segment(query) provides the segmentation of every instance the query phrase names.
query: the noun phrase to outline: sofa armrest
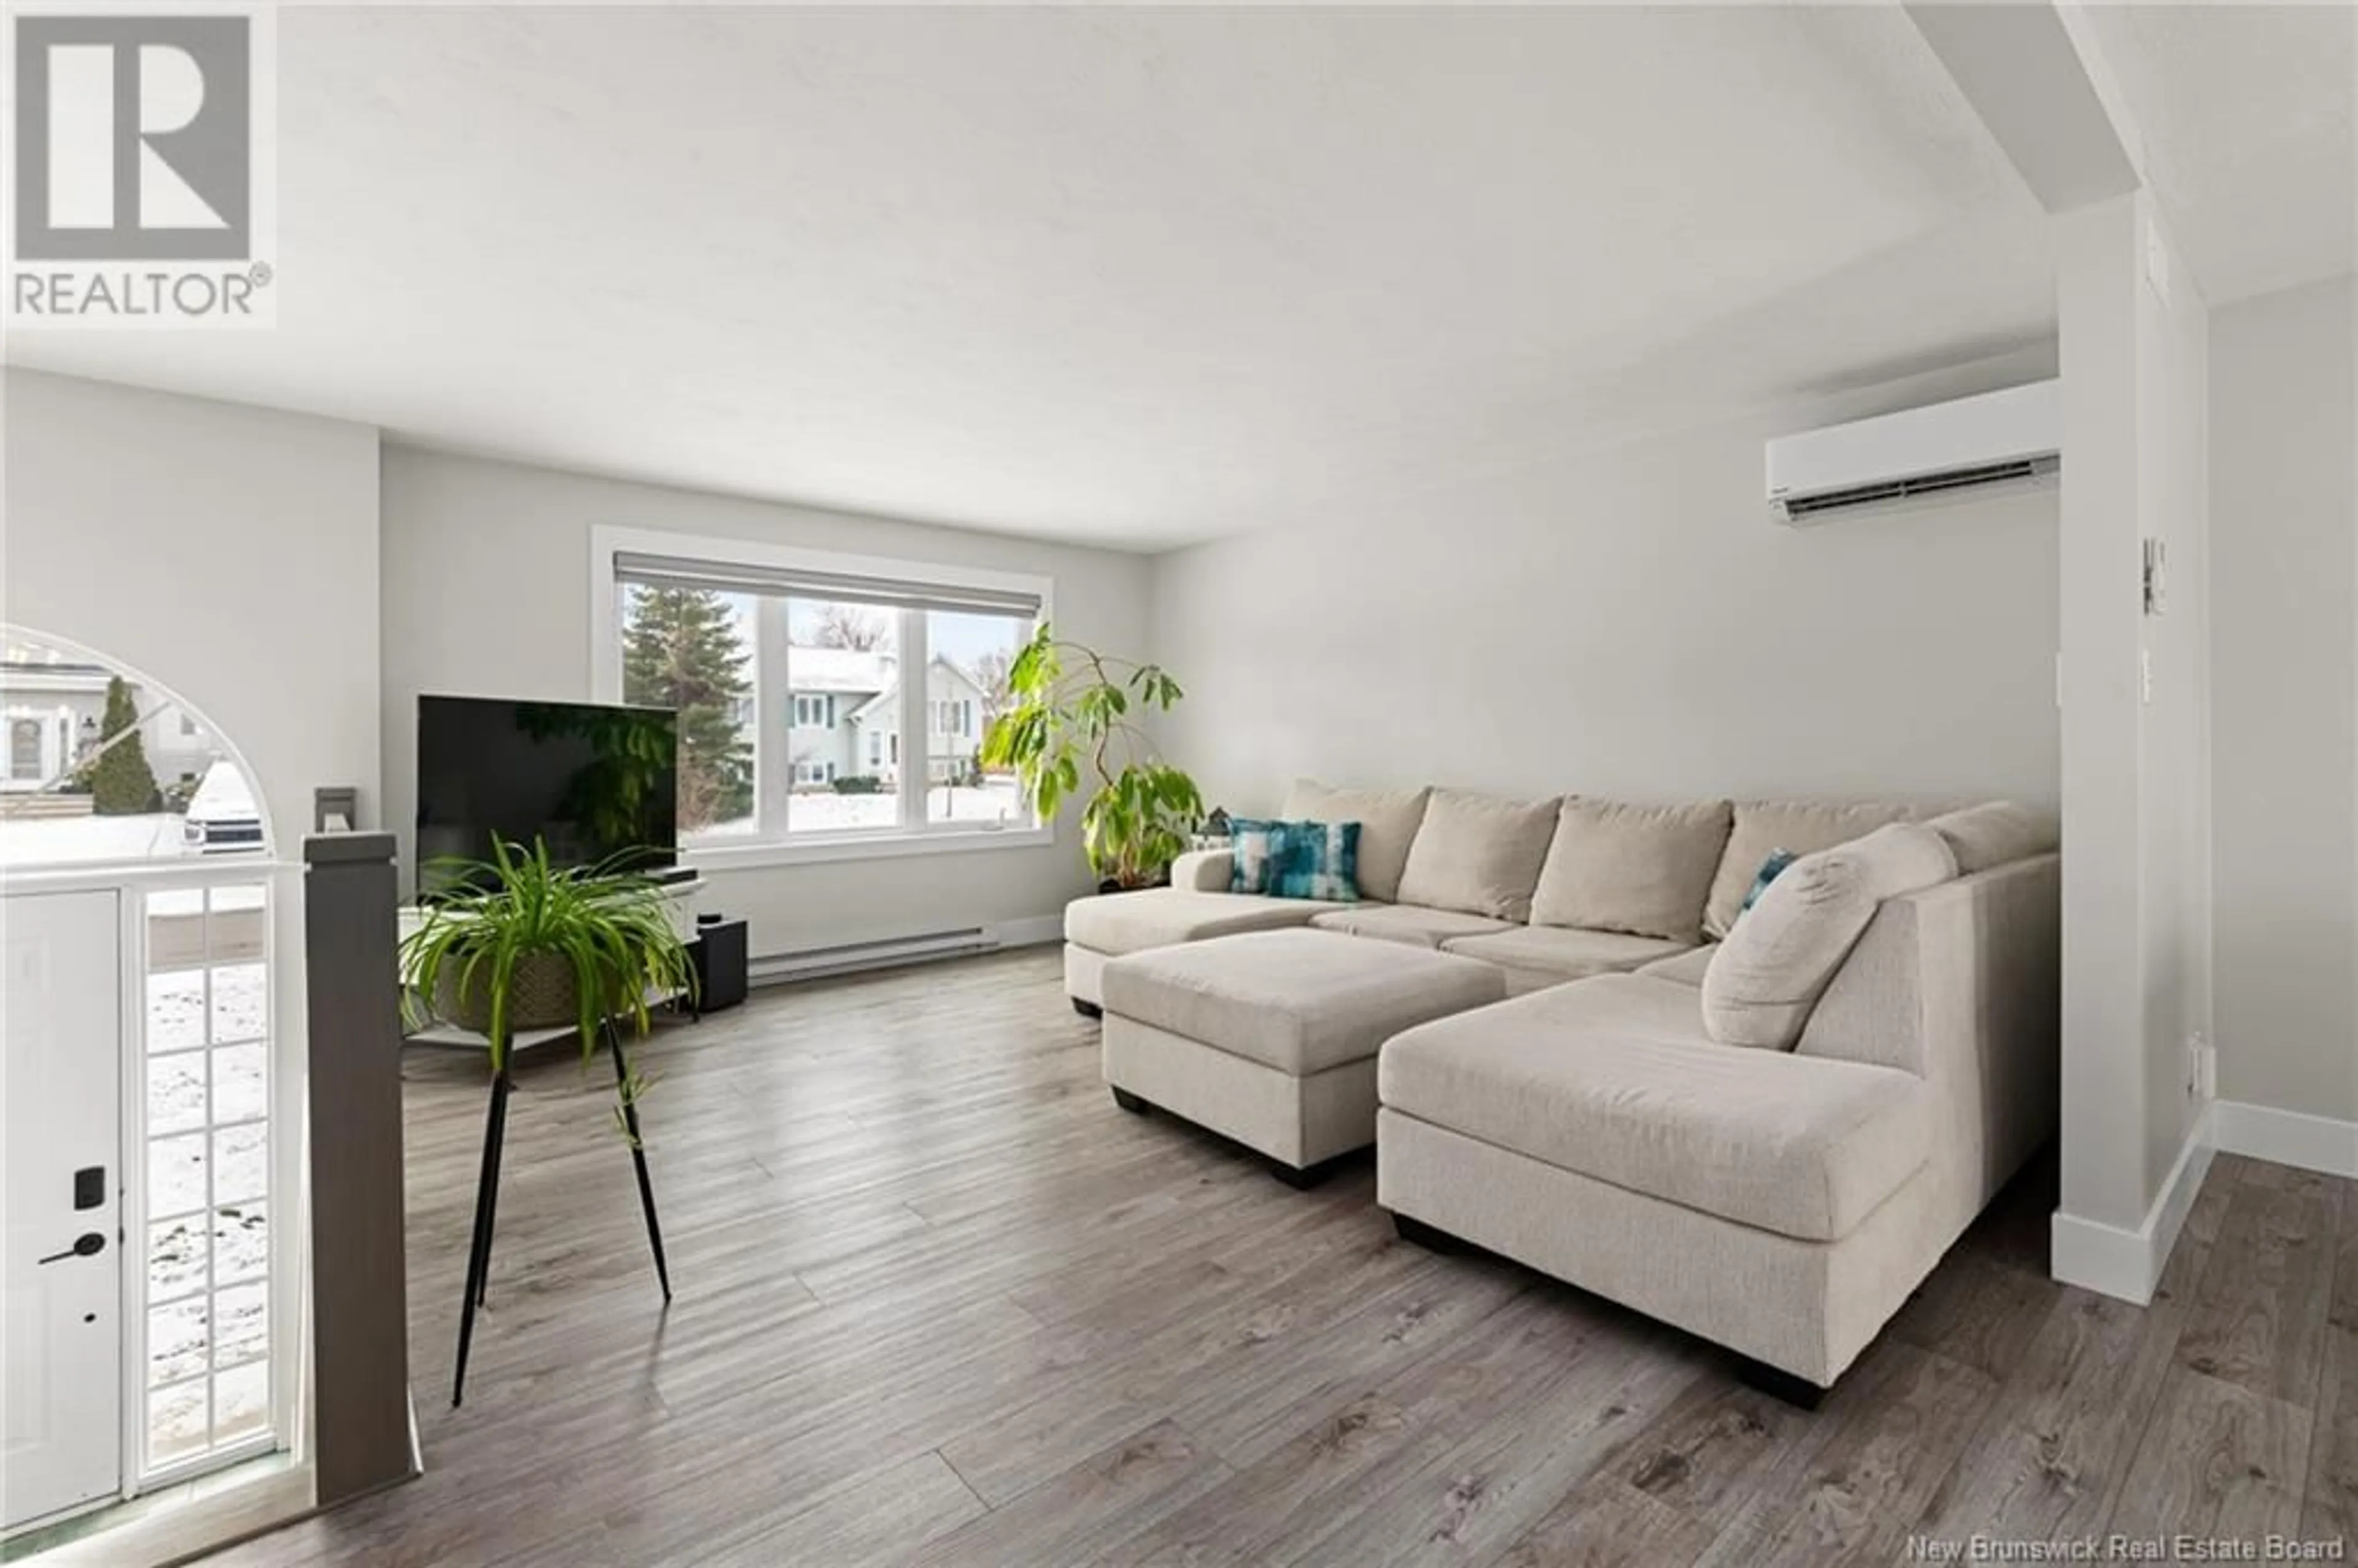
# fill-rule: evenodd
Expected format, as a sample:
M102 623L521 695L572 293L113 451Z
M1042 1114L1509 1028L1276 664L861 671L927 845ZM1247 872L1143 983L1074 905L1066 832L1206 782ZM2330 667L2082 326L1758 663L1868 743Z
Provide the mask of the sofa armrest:
M1884 903L1829 987L1804 1031L1797 1052L1901 1068L1929 1080L1941 1108L1933 1159L1949 1162L1959 1192L1974 1200L1963 1213L1966 1219L2057 1126L2060 1068L2060 857L2051 853L2013 862Z
M1228 892L1231 888L1232 853L1225 849L1184 852L1173 861L1170 879L1172 887L1180 891L1201 892Z
M1886 901L1814 1009L1799 1044L1799 1052L1896 1067L1930 1078L1954 1074L1986 1081L2001 1064L2026 1055L2053 1071L2060 1017L2060 857L2050 852Z

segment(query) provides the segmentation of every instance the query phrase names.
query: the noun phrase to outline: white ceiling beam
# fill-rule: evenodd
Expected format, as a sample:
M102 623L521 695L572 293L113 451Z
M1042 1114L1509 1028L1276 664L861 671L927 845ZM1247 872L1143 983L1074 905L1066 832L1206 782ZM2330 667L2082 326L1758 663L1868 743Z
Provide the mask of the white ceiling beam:
M2042 206L2052 214L2064 212L2130 192L2145 182L2142 142L2078 5L2039 3L1959 3L1906 4L1907 13Z

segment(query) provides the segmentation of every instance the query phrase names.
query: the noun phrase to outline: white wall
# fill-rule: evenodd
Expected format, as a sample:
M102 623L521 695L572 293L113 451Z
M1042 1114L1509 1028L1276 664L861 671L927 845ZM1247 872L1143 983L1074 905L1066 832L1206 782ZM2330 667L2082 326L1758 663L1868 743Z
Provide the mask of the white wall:
M5 538L0 540L0 618L70 639L153 677L189 702L247 757L265 791L281 853L291 860L312 822L311 790L325 784L361 787L362 825L373 825L379 806L378 439L373 427L10 368L5 378Z
M2036 354L1604 453L1573 454L1541 469L1470 474L1448 492L1401 496L1347 528L1280 527L1162 557L1154 577L1154 653L1185 686L1189 697L1161 729L1174 758L1232 808L1271 809L1295 773L1369 784L1440 782L1514 793L1585 792L1638 797L1807 795L2058 797L2056 493L2024 491L1794 529L1772 524L1764 500L1762 442L1766 435L2051 375L2051 357Z
M2141 831L2137 477L2137 326L2134 205L2124 202L2082 211L2056 220L2065 457L2062 515L2063 794L2062 1212L2118 1228L2136 1228L2148 1203L2143 1171L2146 1083L2141 1054L2146 1009L2139 906Z
M2211 394L2212 508L2215 523L2214 637L2217 1022L2221 1098L2358 1122L2358 281L2348 277L2236 304L2212 318Z
M2173 1218L2153 1218L2202 1108L2188 1087L2187 1037L2211 1029L2208 534L2206 312L2146 195L2138 192L2070 212L2056 220L2065 451L2062 505L2063 833L2062 1206L2057 1223L2059 1276L2140 1297L2167 1252ZM2163 540L2169 557L2164 612L2146 614L2140 588L2145 539ZM2148 279L2147 256L2155 245L2172 259L2168 299ZM2099 1265L2119 1256L2133 1260L2125 1275Z
M2152 676L2144 703L2139 748L2143 983L2148 998L2144 1051L2147 1094L2143 1189L2158 1195L2195 1129L2203 1103L2189 1087L2190 1042L2209 1039L2212 1029L2210 556L2208 438L2208 311L2181 257L2170 250L2168 296L2138 278L2138 515L2143 533L2166 546L2165 595L2158 613L2139 616L2142 648ZM2123 588L2134 599L2141 558Z
M1060 633L1128 654L1143 648L1149 562L1137 557L603 480L392 447L384 455L382 571L384 622L383 745L388 822L406 839L414 819L416 697L426 692L586 701L591 693L588 531L595 524L676 531L1049 576L1054 581L1055 616ZM755 956L979 925L1052 920L1090 883L1072 819L1049 846L713 872L704 907L748 916Z

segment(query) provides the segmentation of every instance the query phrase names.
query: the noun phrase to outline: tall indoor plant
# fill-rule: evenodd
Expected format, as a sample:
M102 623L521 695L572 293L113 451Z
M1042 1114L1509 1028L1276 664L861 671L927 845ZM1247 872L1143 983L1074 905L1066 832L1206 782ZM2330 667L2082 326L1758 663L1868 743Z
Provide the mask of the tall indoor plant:
M431 861L432 881L444 890L424 902L421 924L402 943L401 962L413 1017L432 1014L486 1034L494 1075L503 1070L518 1030L571 1023L579 1030L586 1060L609 1018L645 1034L651 1027L650 1000L689 992L695 984L692 964L662 886L612 860L590 867L553 863L544 841L529 846L495 841L487 861L449 856ZM625 1105L635 1098L643 1082L633 1074L620 1091Z
M1112 657L1081 643L1057 640L1044 622L1012 661L1006 682L1011 705L990 723L980 752L984 767L1014 769L1023 794L1044 820L1066 799L1089 790L1082 815L1084 848L1091 868L1108 888L1148 886L1164 876L1171 860L1188 847L1188 835L1204 812L1200 794L1190 775L1161 760L1135 719L1150 710L1167 711L1184 694L1177 682L1158 665Z

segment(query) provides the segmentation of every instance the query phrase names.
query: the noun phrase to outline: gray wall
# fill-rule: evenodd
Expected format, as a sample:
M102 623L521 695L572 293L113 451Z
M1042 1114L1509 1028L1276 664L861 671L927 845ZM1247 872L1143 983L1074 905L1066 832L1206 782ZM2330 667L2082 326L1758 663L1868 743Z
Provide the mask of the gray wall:
M2051 375L2052 359L2032 354L1943 378L1782 410L1779 416L1512 471L1473 472L1445 493L1403 495L1345 528L1279 527L1161 557L1154 578L1154 647L1190 693L1163 730L1175 757L1231 806L1273 808L1293 774L1372 784L1436 781L1507 792L1671 796L1714 795L2008 795L2051 805L2059 793L2054 663L2058 619L2057 493L2050 488L1790 529L1771 524L1764 501L1762 439L1768 434Z
M5 584L0 618L75 641L153 679L186 702L248 760L267 799L281 853L291 858L312 821L311 791L319 784L360 785L363 825L374 820L378 771L378 438L374 427L9 368L5 374Z
M2215 524L2214 633L2217 1020L2221 1098L2358 1121L2358 282L2346 278L2247 301L2218 311L2212 319L2212 504Z
M1049 576L1059 633L1128 654L1142 645L1149 565L1144 557L604 480L388 446L383 461L384 748L387 823L402 835L406 869L415 811L416 697L424 692L586 701L591 695L588 531L596 524L676 531ZM755 956L1016 920L1052 920L1089 884L1074 821L1065 820L1054 845L708 872L711 886L702 907L749 916Z

